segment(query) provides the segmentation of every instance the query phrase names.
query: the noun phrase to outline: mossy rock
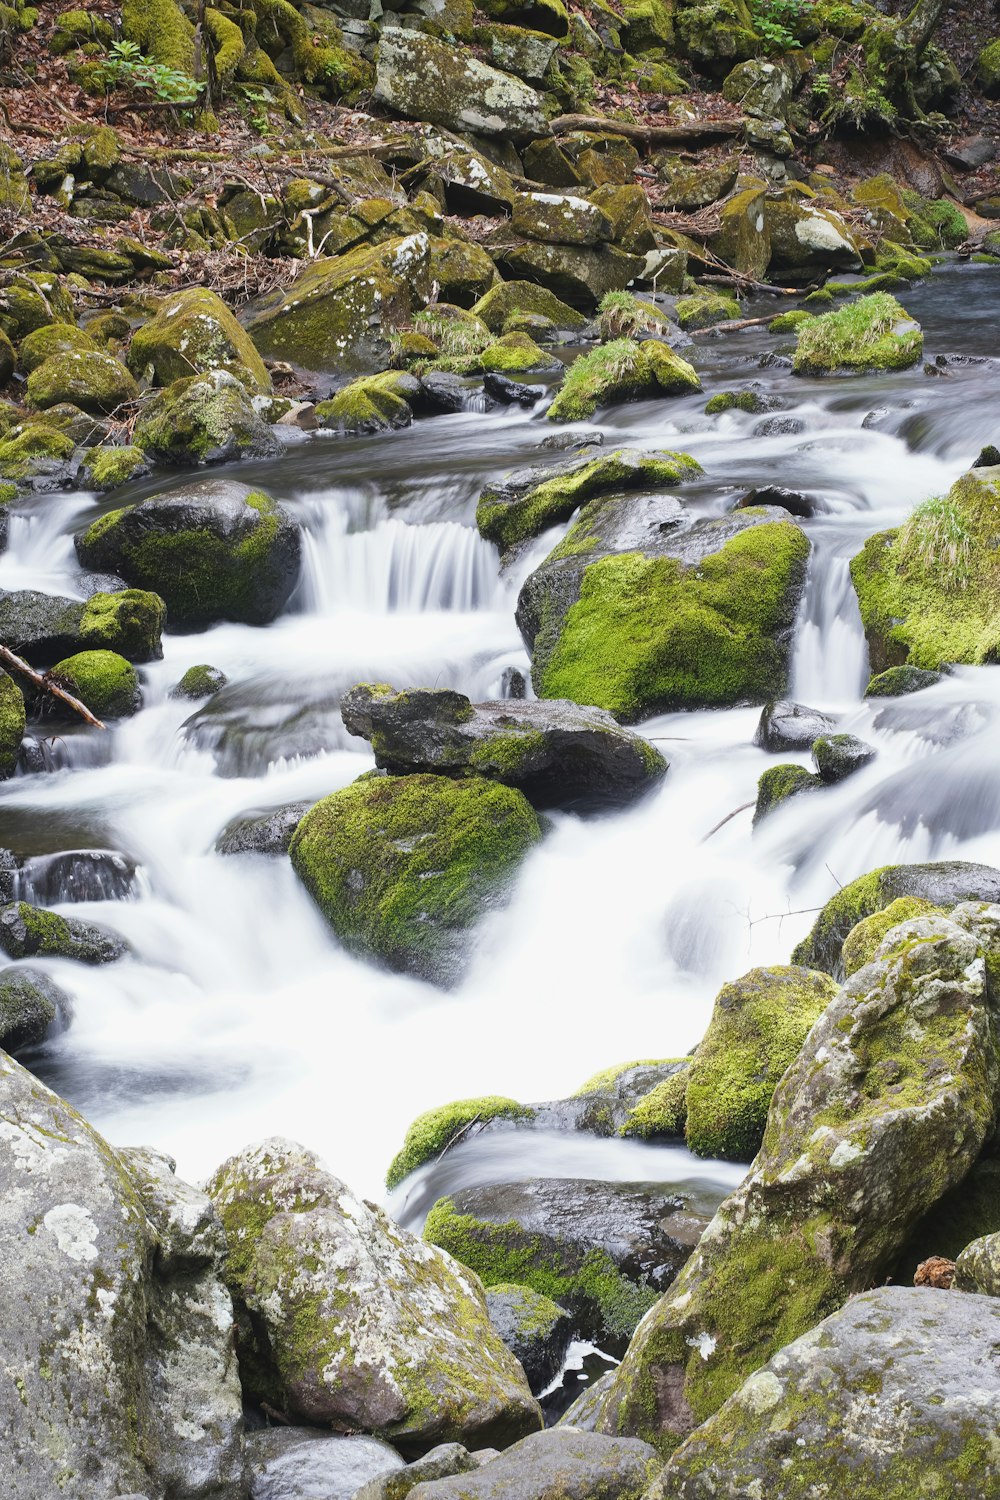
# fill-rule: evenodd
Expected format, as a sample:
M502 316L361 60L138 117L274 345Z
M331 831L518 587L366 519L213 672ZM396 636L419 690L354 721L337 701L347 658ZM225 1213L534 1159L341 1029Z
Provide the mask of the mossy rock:
M993 39L982 48L977 57L977 75L984 92L993 97L1000 96L1000 39Z
M468 50L416 32L386 27L379 38L375 99L404 118L426 121L459 132L523 141L547 134L541 96L524 82L481 61Z
M676 310L680 326L686 330L696 330L713 326L720 323L738 319L740 315L739 303L734 298L700 288L696 293L678 300Z
M854 926L845 938L841 951L841 960L845 976L849 977L875 958L880 944L891 929L915 917L939 913L939 909L930 902L919 897L898 897L882 909L863 919Z
M166 620L166 605L158 594L137 588L127 588L114 593L97 592L85 602L79 622L80 644L89 650L114 651L132 662L144 663L162 658L161 636Z
M51 675L72 694L83 702L97 718L114 719L127 717L137 712L141 704L141 692L135 668L123 657L110 650L88 650L56 663Z
M28 968L9 967L0 972L0 1048L14 1056L26 1048L36 1046L44 1041L50 1032L67 1023L73 1013L69 996L44 973Z
M976 468L959 478L945 497L936 497L917 507L903 528L874 534L851 563L851 573L860 607L873 669L877 674L895 666L932 672L951 662L977 664L996 661L1000 655L998 620L1000 569L995 557L995 515L1000 492L1000 467Z
M919 362L923 348L923 337L919 326L893 297L885 292L875 292L835 312L822 315L798 327L793 369L799 374L818 374L842 371L862 372L905 369Z
M174 381L144 405L134 433L135 444L152 459L178 467L194 467L236 459L275 457L281 452L280 444L257 413L244 383L225 370L214 370Z
M613 245L588 246L552 244L526 240L510 249L496 252L502 274L512 279L521 279L535 282L569 305L591 312L606 293L624 289L645 273L645 257L626 253Z
M529 1287L513 1283L499 1283L487 1292L487 1306L492 1324L524 1370L532 1391L537 1394L545 1389L559 1372L573 1331L573 1321L566 1309Z
M725 391L714 396L707 402L704 410L706 415L717 415L732 410L737 410L752 414L758 414L772 409L766 397L751 388L740 391Z
M206 664L199 664L188 668L169 695L174 698L184 698L194 700L202 700L213 696L226 686L229 679L219 668Z
M29 374L54 355L76 352L95 352L98 347L88 333L74 324L56 322L35 330L23 339L18 350L18 362L23 370Z
M906 665L889 668L871 678L865 690L865 697L894 697L907 695L936 685L944 680L944 673Z
M657 1084L630 1108L625 1122L620 1129L621 1136L643 1139L679 1138L684 1136L687 1113L686 1090L691 1065L689 1059L678 1059L672 1074Z
M0 331L0 387L5 386L14 373L17 363L17 356L13 345L6 333Z
M416 1118L407 1130L403 1146L392 1162L386 1174L386 1188L392 1191L409 1175L426 1162L441 1156L456 1139L464 1135L476 1124L498 1119L516 1120L533 1118L535 1112L511 1099L498 1096L485 1096L477 1098L460 1100L427 1111Z
M371 433L407 427L413 420L412 402L420 398L420 383L414 377L400 372L385 372L378 375L359 378L340 390L331 398L318 404L315 410L316 419L322 427L346 433Z
M28 404L41 410L67 401L90 413L109 414L125 403L135 400L139 393L137 385L124 365L113 356L102 351L69 351L51 355L28 376L26 391Z
M473 306L472 311L494 334L504 333L509 317L522 312L548 317L556 327L563 330L576 330L585 327L586 319L580 311L569 306L545 288L531 282L512 280L498 283Z
M231 311L217 294L206 288L188 288L165 298L150 321L135 331L129 350L128 363L135 374L155 385L166 386L177 380L212 369L225 369L244 383L252 392L271 392L271 378L249 335L240 325Z
M806 792L822 788L825 784L821 777L794 763L786 763L770 767L762 773L758 780L757 798L753 818L753 825L757 826L770 812L790 799Z
M7 436L0 438L0 480L30 489L48 490L60 488L72 482L76 472L76 445L71 437L39 420L16 425Z
M671 152L660 152L653 158L657 176L664 189L662 196L658 194L658 200L665 208L687 211L703 208L727 196L736 184L739 170L738 160L725 161L717 164L700 162L692 163Z
M509 332L489 344L479 357L485 373L513 374L544 370L562 370L561 362L543 351L529 334L522 332Z
M532 192L515 196L511 225L513 232L531 239L557 244L595 245L608 242L613 238L613 226L610 218L599 206L577 195Z
M438 286L441 299L465 307L471 307L489 291L500 278L493 261L484 248L470 241L431 235L429 239L429 275Z
M83 487L99 493L105 493L121 486L136 478L143 477L150 472L150 463L144 451L136 445L121 446L105 446L89 450L80 468L80 482Z
M750 1162L762 1143L772 1096L781 1078L799 1052L810 1029L839 990L829 975L799 967L758 968L723 987L716 999L710 1024L687 1070L685 1097L687 1146L698 1155Z
M72 299L61 285L57 277L47 273L24 273L15 275L0 290L0 328L14 343L18 343L30 333L51 323L75 321Z
M617 339L581 356L570 366L562 386L546 413L550 421L579 421L591 416L599 407L634 400L688 393L701 390L700 379L692 366L664 344L651 339L640 343L627 339Z
M469 958L473 928L488 909L503 902L519 865L543 832L536 815L521 792L484 779L458 780L430 775L361 779L317 804L300 822L289 850L294 867L340 940L351 950L439 984L455 983Z
M15 772L26 723L25 702L21 691L16 683L7 673L0 670L0 778L10 778Z
M777 272L802 280L810 280L814 274L838 270L860 271L863 263L862 247L844 219L833 209L787 190L782 196L765 198L764 217L771 250L769 269L772 276Z
M0 909L0 948L11 958L16 960L38 956L46 958L65 958L95 965L113 962L128 952L128 946L123 939L101 927L22 902L15 902Z
M658 248L648 197L642 188L634 184L605 184L592 190L588 196L590 201L601 209L611 223L611 238L617 247L631 254L644 255Z

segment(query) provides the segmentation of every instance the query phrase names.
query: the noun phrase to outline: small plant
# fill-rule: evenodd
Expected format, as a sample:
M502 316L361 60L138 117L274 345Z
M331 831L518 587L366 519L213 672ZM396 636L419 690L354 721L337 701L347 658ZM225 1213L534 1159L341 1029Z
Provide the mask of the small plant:
M780 53L799 48L800 44L791 28L797 22L805 8L804 0L752 0L751 8L754 30L766 45L768 52Z
M605 342L638 335L662 324L663 319L651 305L641 301L628 291L623 290L606 293L598 306L600 339Z
M474 322L452 316L431 307L418 313L414 319L414 329L429 338L437 345L441 355L448 358L469 356L480 353L492 340L492 335Z
M108 90L117 87L151 92L163 102L182 105L196 103L202 86L184 72L156 62L144 55L135 43L121 39L113 43L101 69L103 86Z
M965 589L971 574L972 536L958 507L946 496L935 496L918 505L902 528L899 539L899 557L902 562L935 571L935 582L947 589Z

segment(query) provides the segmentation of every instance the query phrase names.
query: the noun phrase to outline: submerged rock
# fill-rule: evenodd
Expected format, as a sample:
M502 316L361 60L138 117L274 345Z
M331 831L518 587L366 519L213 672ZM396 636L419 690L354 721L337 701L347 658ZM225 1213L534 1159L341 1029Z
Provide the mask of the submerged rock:
M769 813L792 798L807 792L819 789L825 785L821 777L811 773L805 768L793 763L786 763L770 767L758 778L757 796L753 817L753 827L757 826Z
M834 784L857 772L874 759L876 752L872 746L850 734L823 734L815 740L812 746L813 759L818 773L824 783Z
M474 1473L423 1484L410 1491L413 1500L599 1500L639 1500L660 1466L654 1449L644 1443L624 1438L603 1438L594 1434L564 1429L535 1434L512 1447Z
M488 1289L486 1299L490 1320L503 1342L522 1366L532 1391L536 1396L546 1388L559 1371L572 1335L573 1323L569 1313L549 1298L524 1285L500 1283Z
M229 680L224 672L217 668L207 664L200 664L188 668L169 695L173 698L185 698L197 701L214 696L226 686Z
M69 958L90 964L111 963L130 951L124 939L102 927L71 917L65 917L22 901L0 907L0 947L10 958L19 959L37 956Z
M620 726L610 714L567 702L544 703L514 700L474 705L463 695L449 690L414 690L398 692L384 685L359 684L342 699L341 714L350 732L370 740L378 766L396 776L419 771L461 776L479 775L519 789L537 806L574 805L619 805L633 800L654 786L667 771L667 762L649 742Z
M834 727L834 719L820 711L790 701L770 702L764 707L754 737L754 744L771 753L806 750L810 748L818 736L825 734Z
M871 678L865 692L865 697L894 697L907 695L936 685L944 680L944 674L911 666L898 666L889 668Z
M271 1140L227 1160L207 1186L226 1230L229 1248L226 1276L237 1307L241 1374L246 1392L297 1419L317 1425L373 1433L418 1453L439 1441L509 1442L540 1426L540 1415L520 1368L490 1327L482 1286L441 1252L404 1231L373 1205L361 1202L309 1152L287 1141Z

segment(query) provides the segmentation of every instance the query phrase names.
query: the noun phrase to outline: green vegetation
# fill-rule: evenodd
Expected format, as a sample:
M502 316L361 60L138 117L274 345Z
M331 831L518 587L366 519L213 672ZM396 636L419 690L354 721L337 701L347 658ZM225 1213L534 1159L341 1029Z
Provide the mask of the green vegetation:
M627 339L617 339L577 358L568 370L562 386L547 412L548 420L572 422L591 417L600 406L640 399L684 393L701 389L700 379L691 365L664 345L653 340L637 343Z
M890 930L901 923L917 917L935 914L939 910L928 901L917 897L899 897L892 901L884 908L864 918L853 927L844 940L841 952L844 972L848 977L873 959L883 939Z
M664 313L650 303L645 302L626 290L607 292L598 305L598 321L601 340L605 343L622 338L634 338L639 334L654 331L669 326L669 321Z
M754 827L770 812L790 798L808 791L821 788L824 784L820 778L801 766L793 763L785 763L767 768L758 779L757 799L753 819Z
M85 704L97 718L108 719L126 717L137 711L142 699L136 670L125 658L110 650L88 650L61 660L52 670L52 676Z
M162 657L161 636L166 620L166 606L158 594L128 587L113 594L100 592L93 595L85 604L79 626L81 640L88 648L114 651L134 662L148 662Z
M823 315L799 326L794 363L796 374L825 373L841 370L863 371L904 369L918 362L922 354L923 340L921 331L897 301L886 292L876 292L835 312Z
M644 1139L667 1137L680 1137L684 1135L687 1112L686 1093L691 1064L689 1059L679 1059L678 1070L655 1086L630 1109L626 1120L620 1131L623 1136Z
M17 765L18 756L25 729L26 715L24 699L19 687L7 673L0 671L0 778L7 778L13 775Z
M189 74L144 56L136 44L123 38L111 44L107 56L100 64L100 79L108 90L120 88L132 91L152 93L156 99L172 104L192 104L197 101L200 89Z
M511 1099L498 1096L484 1096L479 1098L461 1100L427 1111L416 1118L407 1131L403 1147L393 1160L386 1174L386 1188L392 1190L423 1163L442 1154L455 1139L475 1123L484 1122L498 1118L525 1119L533 1117L534 1111Z

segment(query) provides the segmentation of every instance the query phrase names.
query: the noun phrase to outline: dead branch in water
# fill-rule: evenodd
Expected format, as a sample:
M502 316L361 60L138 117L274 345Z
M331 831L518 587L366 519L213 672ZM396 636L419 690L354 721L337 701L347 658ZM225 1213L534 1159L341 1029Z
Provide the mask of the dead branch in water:
M37 689L50 694L68 705L89 724L102 730L108 728L81 701L72 695L48 674L39 673L7 647L0 645L0 663L14 670L30 680Z

